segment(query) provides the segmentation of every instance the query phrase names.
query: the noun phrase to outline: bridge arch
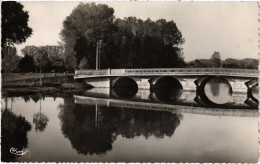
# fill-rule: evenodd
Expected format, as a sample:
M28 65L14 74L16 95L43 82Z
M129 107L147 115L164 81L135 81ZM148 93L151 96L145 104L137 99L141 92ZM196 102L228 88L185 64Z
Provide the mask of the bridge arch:
M150 78L151 89L183 89L183 87L178 79L172 76L161 76L163 77L159 77L151 79Z
M258 99L259 88L258 84L259 83L255 84L248 89L248 98L250 98L257 103L259 102Z
M258 85L258 78L255 78L250 80L246 82L245 81L245 85L249 88L252 88L253 86Z
M219 76L208 76L203 78L202 79L202 80L198 87L200 88L198 89L204 89L205 86L208 82L214 78L221 80L222 80L230 87L231 91L232 94L233 90L231 85L229 81L229 79L228 81L225 77Z
M114 79L112 79L111 87L116 88L123 87L134 88L138 88L138 86L136 82L133 78L129 77L118 77Z
M130 77L118 77L116 78L111 80L111 87L113 88L112 91L112 95L118 98L131 98L135 96L138 91L138 85L134 79Z
M230 98L230 100L233 92L232 86L229 81L229 80L224 77L220 76L207 76L209 77L204 77L201 81L200 85L198 85L197 92L197 94L205 104L220 106L222 105L226 105L230 104L230 101L226 101ZM226 88L221 88L221 86L217 84L220 83L220 82L223 83L227 84L229 86ZM206 90L206 87L209 81L210 83L212 79L213 80L213 84L208 86L209 87L208 89L210 90ZM228 92L226 95L225 92ZM214 84L215 82L216 84ZM226 97L223 97L224 96Z

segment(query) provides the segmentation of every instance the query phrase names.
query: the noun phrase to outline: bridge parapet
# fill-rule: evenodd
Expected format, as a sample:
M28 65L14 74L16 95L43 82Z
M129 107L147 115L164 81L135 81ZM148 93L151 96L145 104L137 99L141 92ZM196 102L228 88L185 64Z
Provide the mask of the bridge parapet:
M112 69L92 70L76 70L75 73L75 78L86 78L96 76L142 76L171 75L220 75L231 76L252 77L258 77L260 71L256 70L246 69L237 69L217 68L165 68L159 69L160 68L156 69Z

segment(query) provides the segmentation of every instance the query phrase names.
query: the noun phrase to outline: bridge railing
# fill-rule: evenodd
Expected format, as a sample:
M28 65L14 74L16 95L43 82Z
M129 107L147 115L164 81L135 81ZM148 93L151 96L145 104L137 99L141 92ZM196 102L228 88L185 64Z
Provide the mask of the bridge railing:
M207 73L214 73L219 74L223 73L238 74L258 74L258 70L242 69L234 69L216 68L188 68L190 69L184 68L174 68L172 69L125 69L125 74L156 74L160 73L165 74L170 73L170 74L172 73L176 74L180 73L181 74L186 73L190 74Z
M99 76L99 75L103 76L110 75L114 76L127 75L147 75L166 74L164 75L171 74L198 74L216 74L235 75L242 75L240 76L247 75L258 76L259 72L258 70L244 69L237 69L217 68L169 68L164 68L160 69L112 69L92 70L76 70L75 73L75 77L83 75L90 76Z
M100 70L76 70L75 72L75 76L82 75L109 75L110 73L108 69L104 69Z

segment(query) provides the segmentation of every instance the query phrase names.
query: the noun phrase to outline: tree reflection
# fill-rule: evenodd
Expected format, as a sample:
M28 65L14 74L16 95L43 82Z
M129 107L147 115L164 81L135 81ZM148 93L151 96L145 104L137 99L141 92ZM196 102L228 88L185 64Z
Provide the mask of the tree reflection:
M49 120L47 116L48 115L46 115L43 113L41 113L41 97L40 99L40 112L33 115L33 122L35 125L35 130L40 132L44 131L46 127Z
M30 99L29 95L24 96L21 98L23 98L25 102L29 102L30 100Z
M133 138L137 136L143 136L148 139L152 135L158 138L162 138L165 136L172 136L175 130L179 125L182 118L182 114L174 114L170 112L156 111L141 110L127 109L123 109L108 107L103 106L103 107L87 105L74 104L74 98L66 98L63 105L60 105L61 113L60 111L59 117L61 121L62 131L65 137L69 139L72 145L77 151L80 154L99 154L104 153L112 149L112 144L116 139L118 135L128 138Z
M220 91L220 82L221 82L219 78L213 78L208 81L208 85L210 86L210 90L214 97L217 97L219 95Z
M5 111L2 111L1 129L2 133L1 142L1 155L2 161L7 162L15 161L15 155L10 153L10 149L13 147L18 149L16 150L22 150L26 148L27 148L28 143L27 132L31 131L31 126L29 122L26 121L24 117L13 115L15 114L8 110L3 110Z
M30 98L36 103L41 99L41 95L37 95L39 94L35 95L30 95Z

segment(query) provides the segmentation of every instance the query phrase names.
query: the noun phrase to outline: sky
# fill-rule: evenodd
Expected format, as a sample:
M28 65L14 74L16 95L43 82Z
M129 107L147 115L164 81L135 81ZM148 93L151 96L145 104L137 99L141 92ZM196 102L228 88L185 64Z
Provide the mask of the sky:
M97 2L106 4L114 9L114 14L116 18L122 18L132 16L145 20L145 19L149 18L153 20L157 20L162 18L168 21L173 20L176 24L185 39L185 43L182 45L185 61L189 61L202 58L209 59L214 52L216 51L220 52L221 59L232 58L240 59L245 58L253 58L258 59L258 6L257 2L114 2L102 1L104 2ZM17 47L18 55L21 55L20 50L27 45L43 46L46 45L58 45L58 42L61 42L59 34L62 28L62 23L65 19L80 2L63 2L59 1L53 2L35 2L23 1L24 9L29 12L29 26L33 29L33 33L30 38L27 39L25 43L15 46Z

